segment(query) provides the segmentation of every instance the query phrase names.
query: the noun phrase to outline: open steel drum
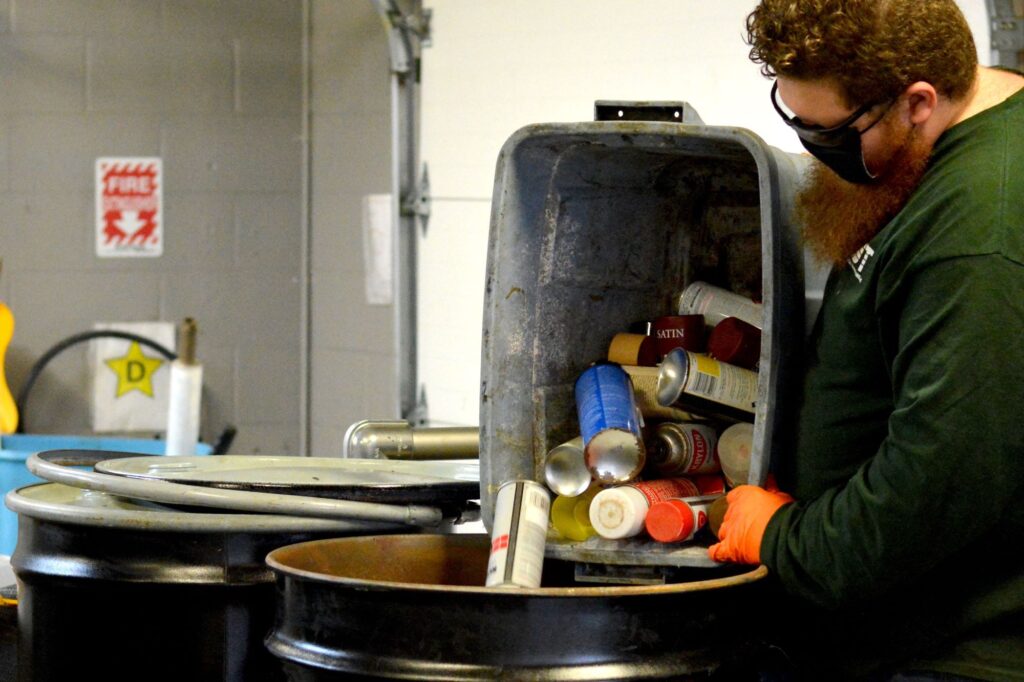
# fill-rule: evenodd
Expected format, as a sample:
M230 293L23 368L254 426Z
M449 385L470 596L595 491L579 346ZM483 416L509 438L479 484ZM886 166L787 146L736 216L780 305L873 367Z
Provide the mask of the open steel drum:
M766 568L734 567L695 569L687 582L650 586L574 586L572 563L547 559L542 587L534 589L483 588L490 544L488 536L476 534L366 536L313 541L276 549L266 559L277 576L277 613L266 647L282 661L290 680L369 678L437 680L498 680L704 679L733 665L745 638L745 607L757 597Z

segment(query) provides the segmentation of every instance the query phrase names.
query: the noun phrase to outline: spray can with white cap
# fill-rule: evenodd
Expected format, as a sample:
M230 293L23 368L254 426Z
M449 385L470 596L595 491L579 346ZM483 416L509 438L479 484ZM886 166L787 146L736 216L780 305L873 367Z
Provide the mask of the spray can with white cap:
M697 496L702 493L697 483L688 478L680 477L676 478L647 481L605 489L597 494L590 505L589 512L591 524L599 535L608 539L617 539L636 536L644 529L645 518L651 505L666 499Z

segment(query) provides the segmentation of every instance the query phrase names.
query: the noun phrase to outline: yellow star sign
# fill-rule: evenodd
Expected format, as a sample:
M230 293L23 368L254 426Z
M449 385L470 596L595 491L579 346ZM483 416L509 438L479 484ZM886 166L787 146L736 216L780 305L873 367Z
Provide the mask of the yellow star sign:
M117 392L115 397L118 398L133 390L138 390L151 398L154 397L152 381L153 374L164 364L164 360L146 356L138 342L132 341L126 356L109 359L104 361L118 376Z

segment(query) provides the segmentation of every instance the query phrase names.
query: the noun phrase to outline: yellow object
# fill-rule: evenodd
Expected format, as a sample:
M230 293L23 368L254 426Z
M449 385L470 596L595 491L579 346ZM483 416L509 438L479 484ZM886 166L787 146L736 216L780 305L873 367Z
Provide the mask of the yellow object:
M557 496L551 506L551 525L565 538L579 542L594 536L596 532L589 520L589 509L591 502L599 490L599 486L594 485L577 497Z
M116 399L133 390L137 390L150 397L154 398L153 381L153 374L166 362L158 358L146 356L140 344L136 341L132 341L125 356L103 360L118 376L118 381L116 395Z
M7 383L4 371L4 360L7 348L13 335L14 327L14 317L11 311L4 303L0 302L0 434L11 434L17 430L19 416L17 407Z
M0 595L0 607L16 607L19 602L15 599L8 599Z

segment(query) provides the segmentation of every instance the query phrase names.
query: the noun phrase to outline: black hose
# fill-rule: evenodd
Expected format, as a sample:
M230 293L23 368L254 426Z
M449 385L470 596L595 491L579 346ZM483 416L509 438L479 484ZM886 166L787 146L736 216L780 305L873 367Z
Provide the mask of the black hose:
M94 330L69 336L46 351L33 365L16 399L16 405L19 415L18 433L25 433L26 409L29 393L46 365L57 355L68 348L82 342L98 338L117 338L137 342L158 352L171 361L177 359L177 354L151 339L129 332L113 330ZM229 423L214 444L212 454L219 455L227 453L237 433L237 429Z
M133 333L113 330L94 330L73 335L64 339L45 352L33 365L16 399L16 404L20 416L17 433L25 433L27 399L31 390L46 365L57 355L68 348L79 343L97 338L117 338L135 341L160 353L168 359L173 361L177 358L176 354L162 345L152 340Z
M229 424L225 428L217 440L213 445L212 455L222 455L228 452L237 434L237 430L234 426Z

